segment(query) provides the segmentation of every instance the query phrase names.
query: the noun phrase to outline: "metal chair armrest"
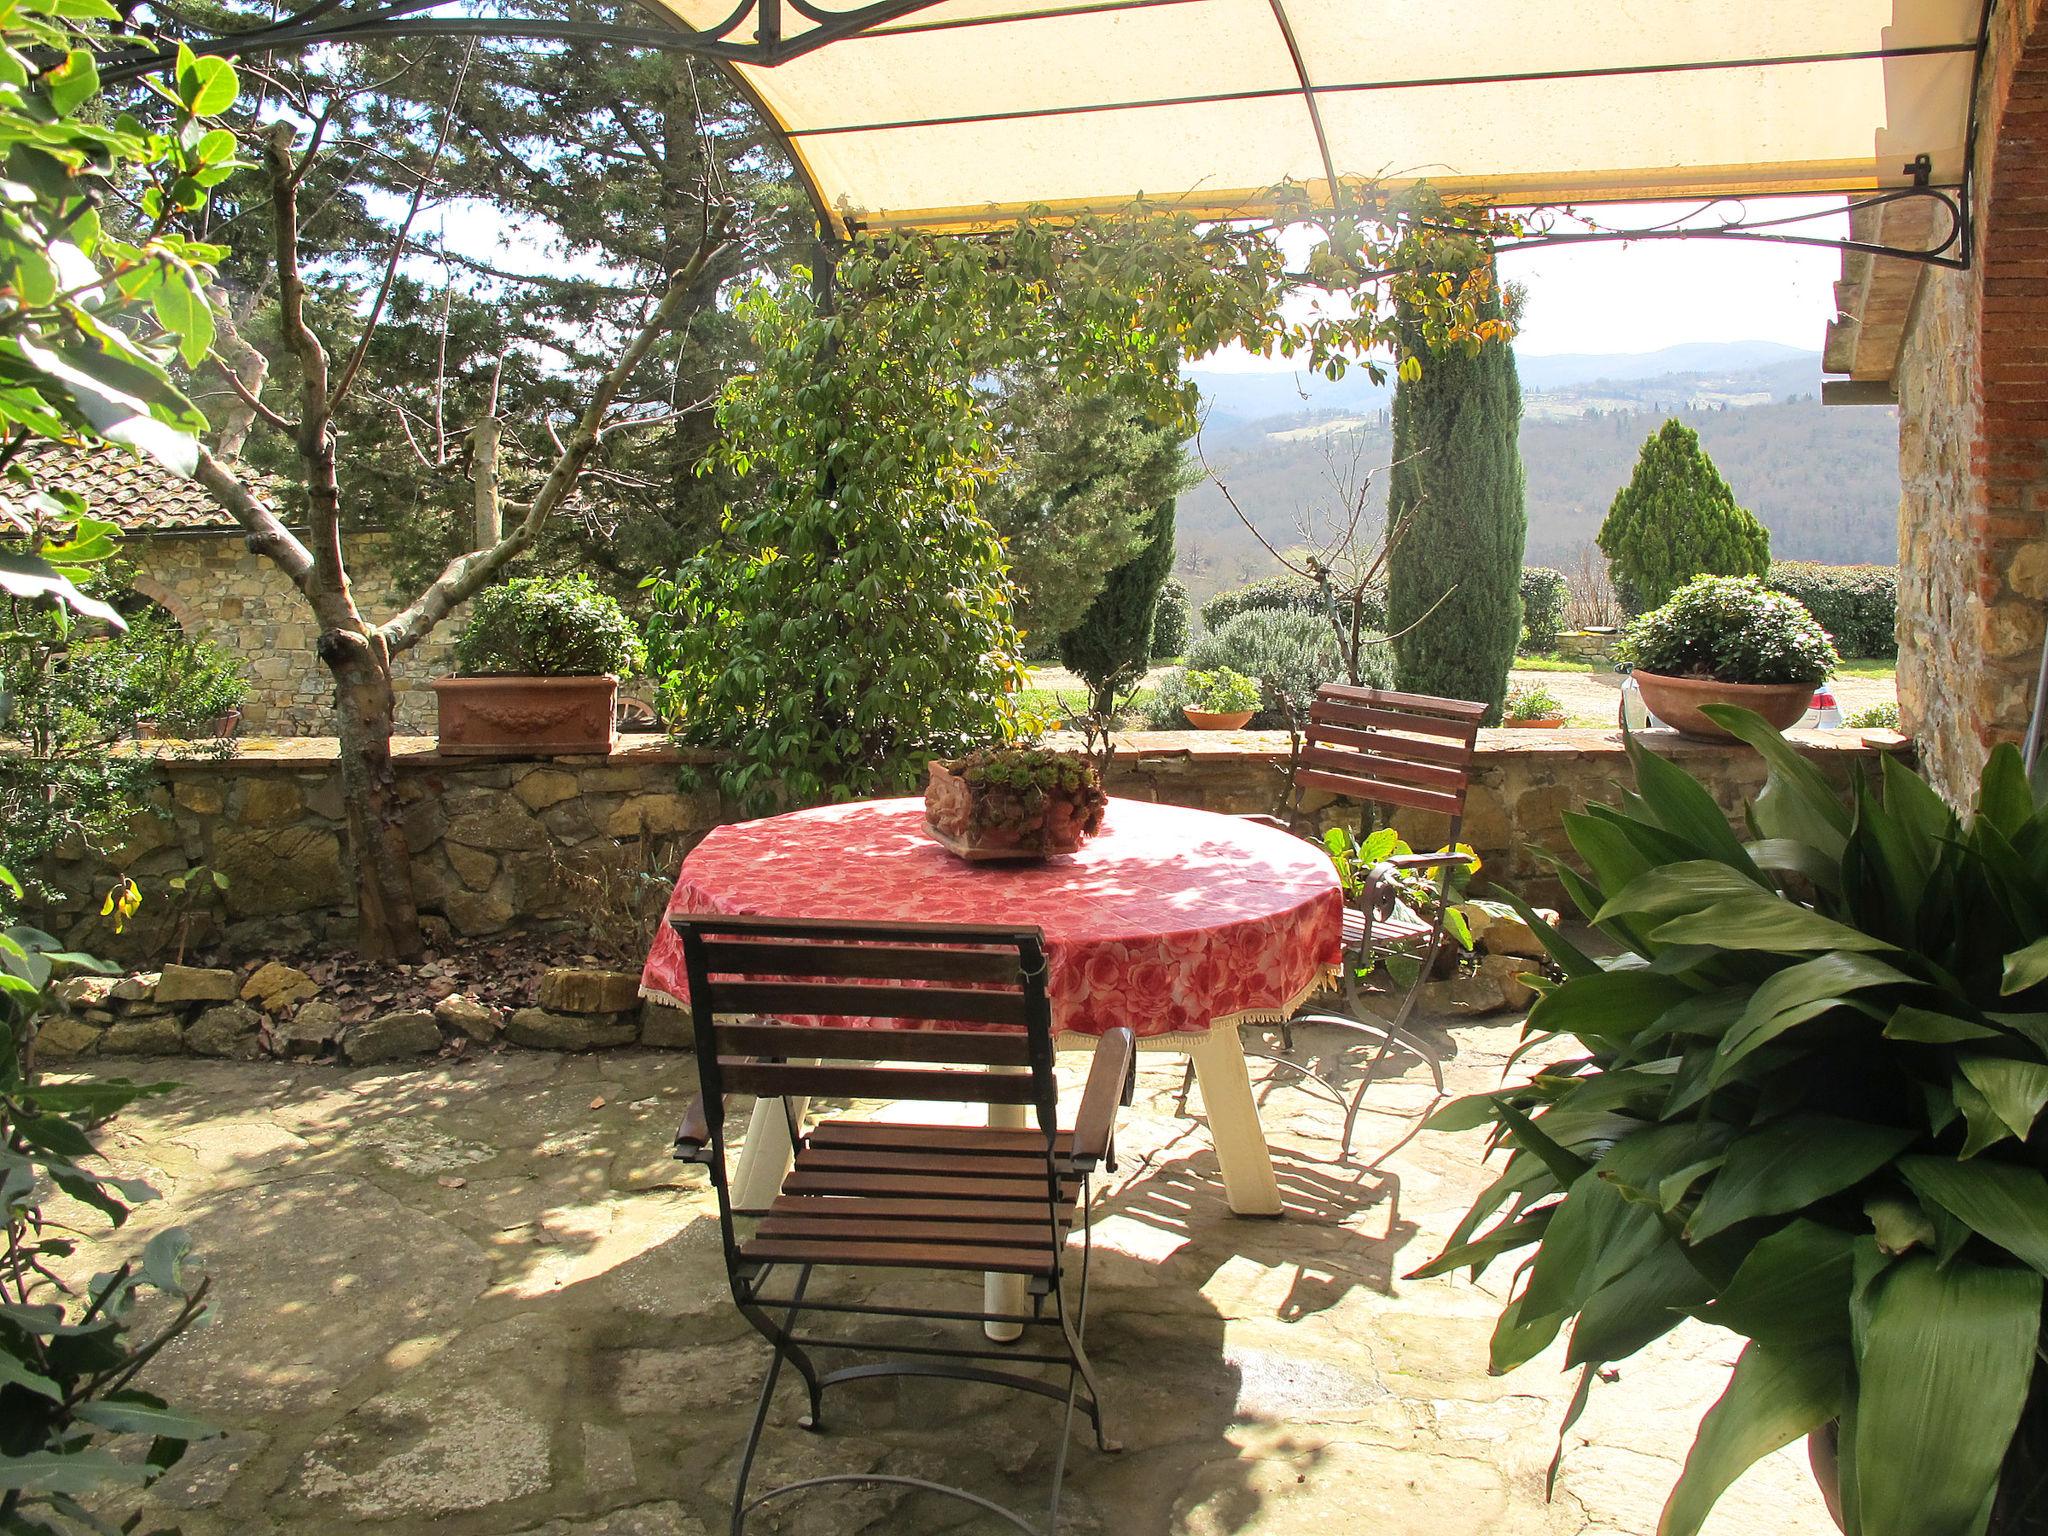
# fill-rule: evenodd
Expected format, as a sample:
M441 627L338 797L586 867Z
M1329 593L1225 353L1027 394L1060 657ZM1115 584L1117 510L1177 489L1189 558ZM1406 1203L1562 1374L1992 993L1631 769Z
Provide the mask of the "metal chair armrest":
M1124 1099L1134 1059L1135 1039L1130 1028L1118 1028L1107 1031L1098 1041L1075 1124L1070 1158L1074 1168L1087 1173L1111 1156L1117 1107Z
M673 1155L676 1160L703 1163L710 1162L712 1138L707 1118L704 1096L699 1093L686 1110L683 1120L675 1138Z
M1432 853L1415 853L1394 855L1384 862L1398 869L1426 868L1445 864L1458 863L1476 865L1481 861L1475 853L1447 849Z

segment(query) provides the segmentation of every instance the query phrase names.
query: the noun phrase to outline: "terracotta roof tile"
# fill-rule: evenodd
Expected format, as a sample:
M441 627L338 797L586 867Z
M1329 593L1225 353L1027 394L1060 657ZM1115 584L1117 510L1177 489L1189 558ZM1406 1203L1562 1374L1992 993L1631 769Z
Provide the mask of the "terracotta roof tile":
M76 446L52 443L28 446L18 460L28 468L34 484L66 488L85 498L91 514L114 523L127 532L144 534L236 530L239 524L195 481L183 479L149 458L118 448ZM274 478L237 465L256 499L274 508L290 502L289 488ZM25 514L26 494L22 486L0 477L0 523Z

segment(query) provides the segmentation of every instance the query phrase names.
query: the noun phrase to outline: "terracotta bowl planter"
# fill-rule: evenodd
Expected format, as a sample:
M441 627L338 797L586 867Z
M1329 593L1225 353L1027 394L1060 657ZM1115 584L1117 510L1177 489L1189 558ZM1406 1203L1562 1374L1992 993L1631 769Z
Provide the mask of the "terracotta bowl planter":
M243 717L242 709L235 708L216 716L211 722L211 734L216 739L227 739L236 735ZM136 723L136 738L146 740L165 739L165 734L156 721L144 718Z
M617 677L602 675L573 677L495 676L443 678L432 681L439 707L439 752L449 755L512 755L609 754L616 744Z
M1238 712L1218 713L1207 712L1184 706L1183 711L1185 717L1194 728L1202 730L1234 730L1244 728L1256 712L1251 710Z
M1776 729L1783 730L1797 722L1810 705L1816 685L1809 683L1770 685L1725 683L1710 679L1665 676L1637 669L1632 674L1651 713L1681 733L1692 738L1724 742L1737 739L1700 712L1700 705L1729 704L1752 709Z
M1504 721L1504 727L1511 729L1561 729L1565 722L1563 717L1550 718L1527 719Z

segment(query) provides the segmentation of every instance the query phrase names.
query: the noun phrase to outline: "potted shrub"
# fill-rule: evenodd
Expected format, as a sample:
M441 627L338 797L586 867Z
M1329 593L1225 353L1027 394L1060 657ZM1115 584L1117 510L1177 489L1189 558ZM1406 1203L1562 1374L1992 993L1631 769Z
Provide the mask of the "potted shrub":
M1503 722L1507 727L1522 729L1532 728L1555 729L1564 725L1564 710L1562 704L1544 685L1518 685L1510 690L1505 700Z
M97 642L75 654L73 665L87 669L90 680L80 679L81 685L97 691L110 713L133 720L137 738L227 739L238 730L249 688L235 655L213 642L189 638L173 621L155 616L137 619L122 642Z
M934 760L929 764L926 794L926 827L937 840L963 857L978 859L1027 858L1072 852L1100 829L1108 800L1095 765L1085 754L1028 748L987 748L952 762Z
M1257 711L1261 698L1259 686L1253 679L1227 667L1208 671L1190 671L1185 675L1186 701L1182 709L1187 721L1197 729L1212 730L1242 729Z
M1827 633L1795 599L1769 590L1754 578L1706 576L1682 586L1664 606L1632 620L1616 652L1629 665L1650 712L1685 735L1708 739L1731 739L1701 707L1716 703L1751 708L1780 730L1794 723L1810 707L1813 691L1841 662Z
M615 744L618 684L639 659L636 630L617 602L585 576L523 578L485 589L470 600L468 617L454 647L459 676L434 680L439 709L439 751L459 755L519 755L610 752Z
M1447 1106L1431 1122L1442 1130L1494 1125L1510 1160L1423 1275L1511 1259L1513 1291L1492 1338L1493 1367L1512 1370L1569 1332L1568 1363L1583 1372L1567 1426L1599 1374L1693 1316L1747 1339L1724 1394L1709 1411L1665 1508L1659 1536L1693 1536L1724 1489L1756 1458L1808 1434L1817 1473L1849 1536L2015 1536L2048 1523L2048 1371L2037 1369L2048 1246L2048 1131L2039 1122L2048 1087L2048 815L2009 744L1991 754L1971 816L1961 820L1896 757L1849 802L1754 712L1712 705L1715 722L1762 752L1769 776L1738 835L1707 788L1633 741L1638 797L1565 817L1578 860L1554 865L1576 904L1619 954L1600 960L1546 925L1530 923L1564 975L1531 1009L1523 1052L1536 1052L1526 1081Z

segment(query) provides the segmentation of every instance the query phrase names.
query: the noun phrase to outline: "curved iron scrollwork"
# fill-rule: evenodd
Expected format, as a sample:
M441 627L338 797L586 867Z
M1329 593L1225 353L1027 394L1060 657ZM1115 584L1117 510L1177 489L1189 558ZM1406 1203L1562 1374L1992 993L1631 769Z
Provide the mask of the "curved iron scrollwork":
M785 63L833 42L852 37L935 4L938 0L878 0L839 9L805 0L742 0L716 24L694 29L662 7L642 0L651 20L643 25L476 14L458 0L320 0L265 26L211 36L187 35L174 25L136 26L153 45L107 60L99 71L106 80L132 79L169 66L180 41L197 53L235 57L275 52L294 52L325 44L433 36L502 38L609 43L677 50L728 62L768 67ZM807 24L791 32L783 24L784 4ZM470 14L435 14L444 10L469 10Z
M1970 265L1969 221L1961 193L1920 184L1853 197L1843 205L1769 217L1754 217L1747 199L1723 197L1696 201L1676 216L1641 228L1595 222L1571 205L1545 204L1527 210L1524 236L1495 244L1496 252L1567 245L1665 240L1708 239L1807 246L1842 250L1962 270ZM1932 210L1926 237L1920 244L1902 245L1857 236L1858 213L1877 213L1889 207L1912 205ZM1850 218L1850 235L1810 232L1810 226L1845 214ZM1568 220L1585 227L1573 229L1555 227L1558 220Z

